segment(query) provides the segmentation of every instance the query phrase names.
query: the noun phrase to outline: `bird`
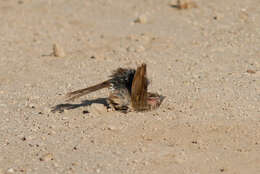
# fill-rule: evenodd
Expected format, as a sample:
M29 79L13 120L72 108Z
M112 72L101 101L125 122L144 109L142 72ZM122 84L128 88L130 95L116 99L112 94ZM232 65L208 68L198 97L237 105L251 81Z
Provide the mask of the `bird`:
M120 111L126 113L132 111L145 111L157 109L161 104L165 97L156 93L148 92L149 81L147 77L147 65L143 62L137 69L129 68L118 68L113 71L112 75L109 76L109 79L95 85L82 89L67 93L66 96L66 101L71 101L75 99L88 94L104 88L109 88L109 94L107 100L108 105L114 110Z

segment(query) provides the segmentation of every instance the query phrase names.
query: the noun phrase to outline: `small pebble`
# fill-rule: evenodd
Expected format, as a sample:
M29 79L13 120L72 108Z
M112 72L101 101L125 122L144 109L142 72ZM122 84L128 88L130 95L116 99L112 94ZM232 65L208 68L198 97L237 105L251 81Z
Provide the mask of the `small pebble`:
M56 57L65 57L65 53L64 50L59 44L55 43L54 45L53 43L53 55Z
M111 125L106 128L109 130L116 130L117 128L115 126Z
M134 22L136 23L145 24L148 22L146 15L140 15Z
M62 117L62 120L68 120L70 118L66 117Z
M47 107L44 107L43 111L44 110L43 112L46 113L50 113L51 112L51 108Z
M100 52L99 53L95 53L90 56L90 59L95 59L102 60L106 59L106 57L104 53Z
M126 51L127 49L127 52L135 52L137 50L132 46L128 46L130 47L127 47Z
M15 172L16 171L12 168L8 168L10 169L7 169L6 173L9 174L11 174Z
M54 168L55 167L59 167L58 163L53 163Z
M46 154L39 158L41 159L38 160L43 161L48 161L53 160L53 155L50 153L48 153Z
M31 103L29 105L30 108L34 109L35 108L35 104Z
M255 74L256 72L256 71L249 69L248 68L247 73L251 74Z
M140 52L146 51L144 50L146 49L142 46L138 46L135 51L139 53Z
M96 173L100 173L101 171L100 167L99 169L98 167L96 170Z
M248 20L249 16L248 11L247 13L246 9L242 9L239 14L240 19L244 21L245 22Z
M220 172L224 172L225 170L226 169L222 168L221 167Z
M170 6L171 6L173 7L181 10L184 9L196 8L198 7L196 3L191 0L176 0L178 1L173 0L172 2L171 0Z

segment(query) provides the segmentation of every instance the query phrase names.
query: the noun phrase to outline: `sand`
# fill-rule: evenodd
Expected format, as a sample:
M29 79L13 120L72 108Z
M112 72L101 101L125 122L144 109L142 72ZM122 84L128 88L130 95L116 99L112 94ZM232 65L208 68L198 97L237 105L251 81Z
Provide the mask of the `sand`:
M152 173L205 174L225 173L232 174L260 174L260 15L260 2L256 0L196 0L196 8L178 9L170 1L154 0L145 1L133 0L96 0L80 1L58 0L16 0L12 1L2 0L0 4L0 151L0 174L23 173L34 174L57 173L76 173L133 174ZM92 85L107 79L111 72L118 67L134 68L144 62L147 64L148 77L152 80L148 90L167 96L160 108L153 111L141 113L132 112L126 114L107 110L102 104L108 94L107 90L98 91L73 102L65 102L64 95L68 92ZM67 108L62 112L51 112L51 107L61 104ZM58 45L58 53L53 52L53 45Z

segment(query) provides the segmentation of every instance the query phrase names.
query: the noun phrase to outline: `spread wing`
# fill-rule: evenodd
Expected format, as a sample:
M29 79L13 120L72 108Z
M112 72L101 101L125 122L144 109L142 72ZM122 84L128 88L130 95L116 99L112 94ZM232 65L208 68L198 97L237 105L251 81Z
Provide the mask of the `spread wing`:
M148 109L147 99L148 95L147 97L148 80L146 76L146 64L142 64L142 65L138 67L134 76L131 89L131 96L132 106L136 111L140 111Z

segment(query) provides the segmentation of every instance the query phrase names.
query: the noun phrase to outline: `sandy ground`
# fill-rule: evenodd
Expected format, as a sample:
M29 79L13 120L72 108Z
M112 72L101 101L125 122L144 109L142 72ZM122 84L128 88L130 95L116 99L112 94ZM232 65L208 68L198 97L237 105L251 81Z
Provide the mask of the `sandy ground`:
M179 10L170 6L167 0L77 0L0 0L0 7L0 174L21 173L35 174L56 173L87 173L122 174L145 173L212 174L217 173L240 174L260 174L260 168L260 0L196 0L198 8ZM51 107L60 104L65 104L64 93L89 86L107 79L111 71L119 67L134 67L143 62L148 64L148 75L151 80L149 90L163 94L166 98L158 110L142 113L130 113L108 112L99 105L107 95L107 90L99 91L68 104L72 108L61 113L51 113ZM53 43L59 44L66 53L66 57L56 57L52 55ZM134 22L141 15L141 22Z

